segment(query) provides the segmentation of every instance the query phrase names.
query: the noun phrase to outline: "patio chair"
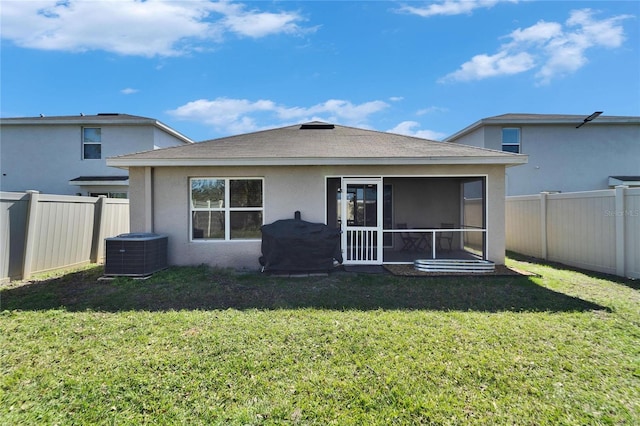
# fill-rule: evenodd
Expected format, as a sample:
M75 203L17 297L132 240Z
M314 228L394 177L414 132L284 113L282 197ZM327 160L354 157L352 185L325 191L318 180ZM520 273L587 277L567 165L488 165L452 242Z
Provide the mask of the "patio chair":
M400 235L403 244L402 251L413 251L419 249L418 245L419 237L411 235L411 233L407 232L401 232ZM408 229L408 225L405 223L396 223L396 229Z
M451 251L452 247L453 233L452 231L448 232L436 232L436 246L438 250L444 250L442 243L443 241L447 242L448 247L447 251ZM441 229L452 229L456 226L452 223L441 223Z

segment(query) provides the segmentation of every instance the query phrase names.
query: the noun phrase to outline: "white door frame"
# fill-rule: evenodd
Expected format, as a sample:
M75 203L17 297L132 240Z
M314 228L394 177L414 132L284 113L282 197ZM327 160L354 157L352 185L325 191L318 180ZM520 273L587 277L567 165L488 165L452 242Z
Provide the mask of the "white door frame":
M359 178L343 178L341 182L341 239L343 255L343 263L347 265L381 265L383 261L383 177ZM348 205L347 201L347 189L349 185L376 185L376 226L349 226L347 218L347 209Z

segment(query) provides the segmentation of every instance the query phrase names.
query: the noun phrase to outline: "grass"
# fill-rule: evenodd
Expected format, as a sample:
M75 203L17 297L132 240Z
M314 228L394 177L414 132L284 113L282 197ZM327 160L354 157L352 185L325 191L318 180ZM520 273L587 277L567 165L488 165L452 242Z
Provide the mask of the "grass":
M536 273L538 277L417 278L341 273L309 278L280 278L199 267L170 268L145 281L122 278L111 281L97 281L103 269L93 267L59 276L5 286L0 292L0 424L334 424L338 425L443 424L630 424L640 424L640 294L637 282L587 274L550 265L510 259L510 265Z

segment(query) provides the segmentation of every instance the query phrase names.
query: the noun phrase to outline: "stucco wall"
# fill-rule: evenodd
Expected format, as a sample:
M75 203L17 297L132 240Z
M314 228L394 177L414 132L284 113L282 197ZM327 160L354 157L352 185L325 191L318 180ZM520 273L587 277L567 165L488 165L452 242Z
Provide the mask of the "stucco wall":
M481 127L467 134L462 138L459 139L455 142L459 143L463 143L467 145L474 146L482 148L490 148L489 146L485 146L485 141L491 139L485 136L485 127ZM502 149L499 145L497 149Z
M326 178L330 176L437 176L488 175L488 186L491 192L488 199L491 207L487 220L490 229L488 249L489 259L499 264L504 263L504 166L467 166L409 166L402 168L388 166L376 167L253 167L249 168L235 167L224 168L196 167L155 167L152 174L153 189L151 195L144 189L145 173L143 168L131 168L130 173L131 199L131 232L146 232L145 223L153 223L153 231L169 235L169 263L173 265L195 265L204 263L210 265L254 270L259 268L260 241L190 241L189 216L189 177L261 177L265 179L264 209L264 220L266 224L281 219L292 218L296 210L301 212L302 219L313 222L326 222L326 203L325 190ZM442 184L451 186L452 197L459 197L459 186L445 180ZM406 220L418 219L419 213L408 213ZM422 207L413 205L406 208L418 212ZM148 208L145 203L152 198L153 209ZM152 209L153 218L146 218Z
M126 176L128 171L106 166L106 158L136 152L154 149L154 138L160 137L153 126L138 126L110 125L94 123L85 127L101 127L101 159L82 159L82 124L59 125L3 125L1 132L2 155L0 155L0 169L2 173L0 184L2 191L14 191L37 190L43 193L67 195L74 195L79 192L87 192L78 186L69 185L69 180L82 176ZM178 145L179 141L166 133L159 132L167 136L162 138L162 145L167 146L173 141L173 145ZM126 186L101 189L105 190L126 191Z
M153 133L153 146L146 149L160 149L168 147L183 145L184 143L178 139L174 136L158 128L154 127L149 129L151 129Z
M577 129L573 126L527 126L522 128L522 151L530 156L527 164L507 170L508 195L513 195L538 193L544 191L554 191L571 192L601 189L608 189L608 177L614 175L640 175L640 125L618 125L614 126L589 124Z
M539 193L543 191L553 191L570 192L608 189L608 177L619 175L640 176L640 124L598 124L594 122L577 129L572 125L523 125L487 126L457 140L456 142L475 146L484 146L478 144L478 136L483 135L485 148L501 150L501 128L506 127L521 127L521 153L529 155L528 163L507 169L507 195L522 195Z

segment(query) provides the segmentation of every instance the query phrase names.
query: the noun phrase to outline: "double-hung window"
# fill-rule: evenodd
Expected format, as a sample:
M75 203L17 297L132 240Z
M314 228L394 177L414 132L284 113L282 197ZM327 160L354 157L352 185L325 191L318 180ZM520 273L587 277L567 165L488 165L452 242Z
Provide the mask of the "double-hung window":
M249 240L260 239L264 208L263 197L263 179L257 178L190 178L191 236L193 240Z
M83 159L101 159L101 128L92 128L86 127L82 129Z
M502 128L502 151L514 153L520 153L521 135L520 128Z

